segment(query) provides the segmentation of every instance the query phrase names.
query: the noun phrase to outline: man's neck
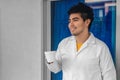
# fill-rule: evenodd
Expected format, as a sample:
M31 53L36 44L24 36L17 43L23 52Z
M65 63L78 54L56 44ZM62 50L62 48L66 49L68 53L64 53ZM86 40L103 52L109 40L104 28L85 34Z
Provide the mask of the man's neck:
M75 36L77 44L78 43L83 43L89 38L90 34L89 32L85 33L84 33L77 36Z

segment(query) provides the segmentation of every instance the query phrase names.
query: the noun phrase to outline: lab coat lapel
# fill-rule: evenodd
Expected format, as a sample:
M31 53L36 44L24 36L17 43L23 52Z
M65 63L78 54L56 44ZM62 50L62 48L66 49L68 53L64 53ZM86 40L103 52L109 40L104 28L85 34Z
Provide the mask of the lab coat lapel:
M87 47L87 42L84 43L78 51L77 52L76 41L75 37L72 38L74 38L73 43L74 44L71 45L72 47L73 51L74 54L75 52L77 56L79 52L80 53L83 49ZM75 45L73 47L72 45Z
M81 51L82 53L82 49L83 50L88 46L87 43L84 43L81 47L77 52L78 55Z
M85 41L81 47L77 52L77 54L81 54L79 53L83 51L81 50L84 50L87 46L88 48L88 44L94 44L95 42L95 38L93 34L91 32L91 34L87 40Z

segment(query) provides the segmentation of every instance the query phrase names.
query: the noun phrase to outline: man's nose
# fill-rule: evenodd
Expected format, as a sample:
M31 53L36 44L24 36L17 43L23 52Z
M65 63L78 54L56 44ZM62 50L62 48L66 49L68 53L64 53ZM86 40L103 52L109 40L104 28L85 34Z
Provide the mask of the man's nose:
M72 20L69 24L69 26L73 26L74 24Z

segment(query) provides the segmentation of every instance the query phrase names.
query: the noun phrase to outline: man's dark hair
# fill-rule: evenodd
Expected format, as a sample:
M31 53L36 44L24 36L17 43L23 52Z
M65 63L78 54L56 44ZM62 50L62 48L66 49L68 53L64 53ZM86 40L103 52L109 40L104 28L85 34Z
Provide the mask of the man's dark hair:
M85 4L80 2L76 5L75 5L69 9L68 14L69 15L73 13L80 13L82 18L83 18L84 21L88 19L92 20L91 21L89 25L89 30L90 28L90 27L94 18L93 9Z

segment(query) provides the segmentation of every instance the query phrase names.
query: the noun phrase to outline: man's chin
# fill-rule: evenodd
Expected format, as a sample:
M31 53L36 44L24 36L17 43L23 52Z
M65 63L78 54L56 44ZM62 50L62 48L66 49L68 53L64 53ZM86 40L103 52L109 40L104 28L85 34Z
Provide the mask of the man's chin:
M72 33L73 36L77 36L77 34L74 34Z

